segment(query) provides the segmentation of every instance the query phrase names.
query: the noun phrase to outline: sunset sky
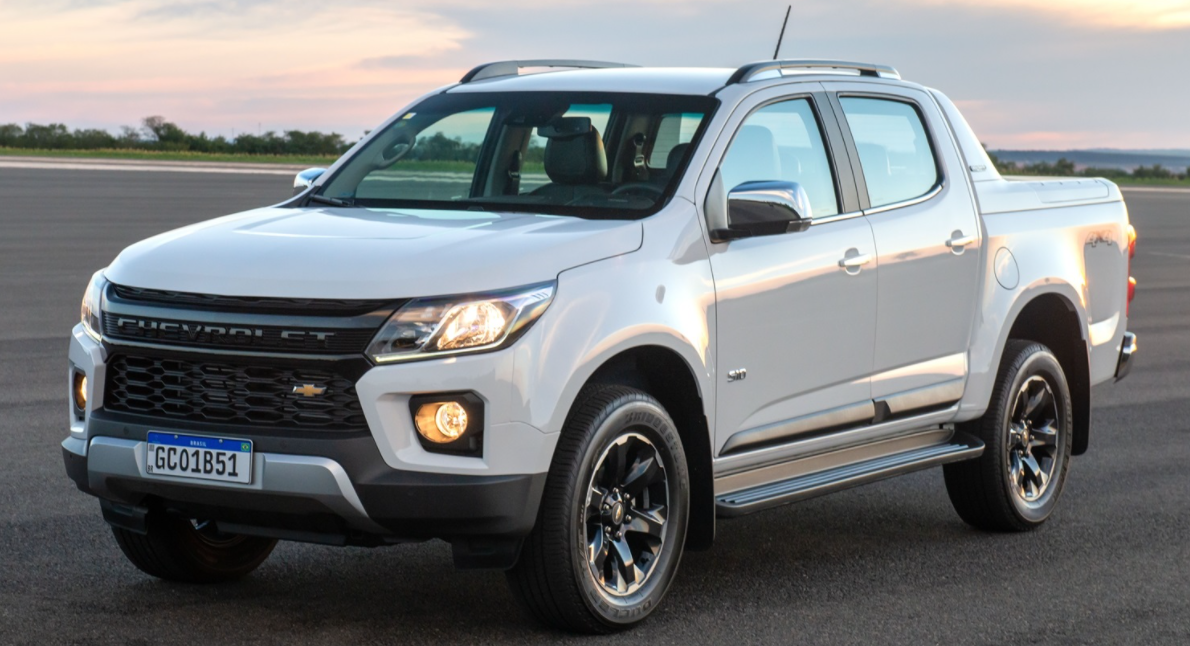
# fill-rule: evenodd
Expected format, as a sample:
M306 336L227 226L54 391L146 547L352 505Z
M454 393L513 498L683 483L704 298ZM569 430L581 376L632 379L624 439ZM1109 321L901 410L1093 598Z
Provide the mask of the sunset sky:
M159 113L188 130L228 135L243 131L299 129L337 131L352 141L423 92L458 79L472 65L490 60L521 58L590 58L653 65L732 66L770 57L787 2L752 0L601 0L597 2L553 0L316 1L293 0L0 0L0 123L63 122L72 127L118 128ZM982 139L995 148L1190 148L1190 0L798 0L794 8L782 53L784 57L840 58L892 64L909 80L940 88L958 102Z

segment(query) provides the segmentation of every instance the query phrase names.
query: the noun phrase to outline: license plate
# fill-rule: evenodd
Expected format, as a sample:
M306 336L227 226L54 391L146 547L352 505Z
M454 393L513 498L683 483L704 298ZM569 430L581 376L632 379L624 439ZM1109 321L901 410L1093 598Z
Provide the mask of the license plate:
M148 432L147 440L146 471L150 474L248 484L252 482L252 443L247 440L188 435L158 432Z

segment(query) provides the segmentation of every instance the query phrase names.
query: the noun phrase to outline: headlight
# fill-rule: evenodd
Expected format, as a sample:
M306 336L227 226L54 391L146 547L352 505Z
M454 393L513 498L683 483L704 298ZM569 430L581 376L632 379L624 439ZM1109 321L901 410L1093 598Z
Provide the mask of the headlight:
M377 363L433 358L437 356L495 349L512 342L545 311L553 297L555 284L551 282L505 291L474 295L414 299L395 312L379 331L367 349L367 354Z
M93 275L83 297L81 305L81 321L88 335L97 341L102 341L102 315L103 293L107 282L103 276L103 269Z

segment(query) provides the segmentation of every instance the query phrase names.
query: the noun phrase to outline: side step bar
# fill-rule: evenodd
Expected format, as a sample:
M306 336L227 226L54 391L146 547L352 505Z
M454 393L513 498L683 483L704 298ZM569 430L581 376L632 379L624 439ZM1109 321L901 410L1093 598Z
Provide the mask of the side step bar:
M948 444L922 448L842 466L721 495L716 498L717 516L733 517L818 496L899 475L944 464L978 457L985 449L984 443L976 438L956 434Z

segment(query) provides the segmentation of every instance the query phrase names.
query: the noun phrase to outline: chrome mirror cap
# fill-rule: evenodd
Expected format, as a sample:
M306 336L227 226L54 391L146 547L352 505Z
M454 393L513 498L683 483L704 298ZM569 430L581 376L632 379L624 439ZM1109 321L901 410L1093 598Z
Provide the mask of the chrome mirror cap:
M782 234L807 230L812 222L812 209L807 192L799 183L786 181L753 181L742 183L731 190L726 199L726 213L719 216L725 226L715 226L717 222L710 222L711 199L707 204L711 241L716 243L754 236Z
M799 183L787 181L753 181L740 184L728 193L728 210L731 223L763 223L779 221L810 221L813 217L810 201L806 191Z
M297 195L309 189L322 174L326 172L327 168L310 168L298 173L295 177L293 185L293 194Z

